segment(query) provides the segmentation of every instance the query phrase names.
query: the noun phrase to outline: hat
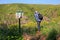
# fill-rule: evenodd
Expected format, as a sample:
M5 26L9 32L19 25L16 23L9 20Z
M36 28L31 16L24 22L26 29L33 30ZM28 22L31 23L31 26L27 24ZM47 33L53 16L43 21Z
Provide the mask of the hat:
M36 14L38 11L35 11Z

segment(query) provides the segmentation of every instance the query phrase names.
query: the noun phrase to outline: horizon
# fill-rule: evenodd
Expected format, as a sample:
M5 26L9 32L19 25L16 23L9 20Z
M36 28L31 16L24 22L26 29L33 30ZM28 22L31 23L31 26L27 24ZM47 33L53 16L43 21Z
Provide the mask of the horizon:
M0 4L14 4L15 3L22 4L20 3L25 4L48 4L55 5L59 5L60 4L60 0L51 0L53 1L49 0L36 0L38 1L34 0L30 1L32 0L16 0L18 1L14 0L0 0Z
M60 4L30 4L33 5L60 5ZM7 3L10 4L28 4L26 3ZM4 5L3 3L2 5Z

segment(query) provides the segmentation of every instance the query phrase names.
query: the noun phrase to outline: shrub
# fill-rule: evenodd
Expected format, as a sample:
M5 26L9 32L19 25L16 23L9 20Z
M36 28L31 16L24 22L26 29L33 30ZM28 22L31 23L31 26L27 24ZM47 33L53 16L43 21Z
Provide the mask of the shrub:
M52 29L49 33L47 38L45 39L48 40L56 40L57 32L55 29Z
M19 32L17 25L12 25L10 26L9 26L8 30L6 30L0 29L0 40L23 40L22 34L20 33Z

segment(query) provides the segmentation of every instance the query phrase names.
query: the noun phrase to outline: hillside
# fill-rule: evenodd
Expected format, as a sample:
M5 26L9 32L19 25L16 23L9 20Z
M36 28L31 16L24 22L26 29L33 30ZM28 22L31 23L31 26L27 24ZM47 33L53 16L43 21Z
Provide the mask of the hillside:
M41 40L44 38L46 39L47 38L47 40L53 40L54 39L55 40L56 38L58 39L60 37L60 5L45 5L45 4L0 4L0 33L1 35L0 35L0 40L23 40L22 36L20 34L18 31L19 30L19 26L18 26L18 19L16 18L16 15L15 15L17 10L23 10L24 14L23 18L21 19L21 25L22 27L21 28L22 28L22 32L21 33L23 32L23 37L26 37L26 36L24 36L25 35L25 33L27 33L27 34L31 34L35 36L35 33L36 33L37 29L36 27L38 27L36 26L36 22L34 17L34 12L36 10L39 11L43 15L43 19L41 23L41 37L40 38L41 38ZM27 38L29 38L28 36ZM38 36L39 39L39 36ZM24 32L26 32L24 33ZM48 35L48 36L47 36ZM34 38L35 38L35 37Z
M30 19L28 20L33 20L34 22L34 15L33 15L35 10L39 11L42 15L47 17L50 18L55 18L60 16L60 5L46 5L40 4L42 5L37 4L39 5L35 4L37 5L33 4L0 4L0 23L6 20L12 21L16 21L15 18L16 9L17 10L23 10L25 16L26 16Z

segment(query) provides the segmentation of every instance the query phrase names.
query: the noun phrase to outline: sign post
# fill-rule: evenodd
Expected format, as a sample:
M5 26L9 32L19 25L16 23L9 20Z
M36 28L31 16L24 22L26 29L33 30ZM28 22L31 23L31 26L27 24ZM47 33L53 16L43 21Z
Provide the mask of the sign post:
M20 19L19 20L19 32L20 34L22 30L21 29L21 19L23 15L23 14L22 10L18 10L16 13L16 18Z

